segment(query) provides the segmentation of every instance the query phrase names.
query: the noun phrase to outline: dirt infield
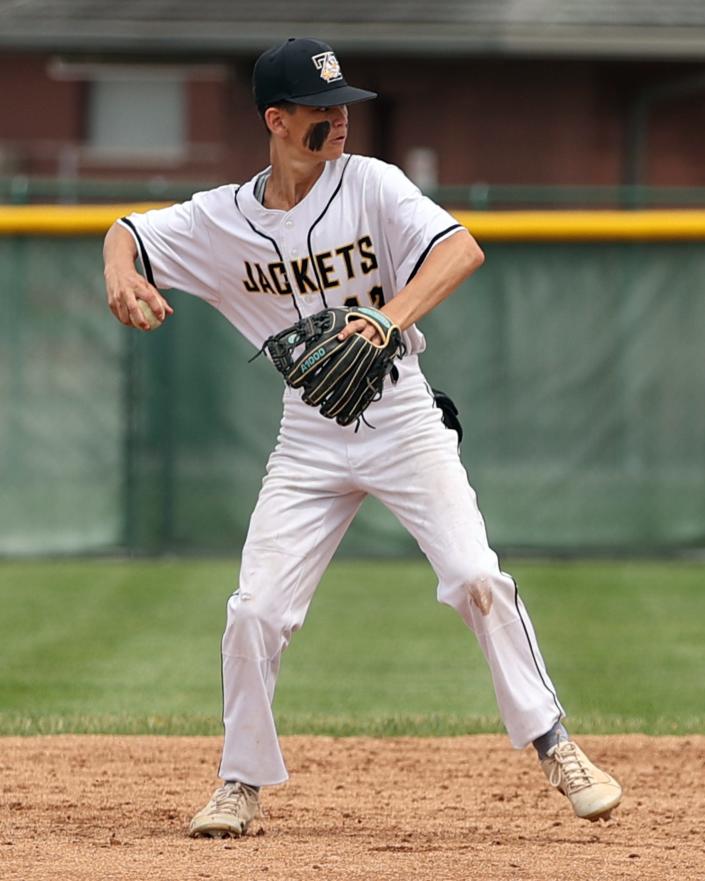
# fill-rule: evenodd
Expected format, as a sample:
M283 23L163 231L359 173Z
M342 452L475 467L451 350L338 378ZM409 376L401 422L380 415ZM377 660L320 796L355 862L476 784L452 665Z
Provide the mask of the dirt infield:
M300 737L283 738L292 780L263 794L264 815L242 840L190 840L183 833L191 815L210 795L220 746L218 738L56 736L0 739L0 877L5 881L52 881L232 879L236 881L328 881L410 879L459 881L621 879L694 881L705 877L705 737L649 738L644 736L584 737L579 740L589 753L620 777L626 789L625 801L609 822L588 823L574 818L564 798L547 787L531 750L515 753L503 736L422 739L343 739Z

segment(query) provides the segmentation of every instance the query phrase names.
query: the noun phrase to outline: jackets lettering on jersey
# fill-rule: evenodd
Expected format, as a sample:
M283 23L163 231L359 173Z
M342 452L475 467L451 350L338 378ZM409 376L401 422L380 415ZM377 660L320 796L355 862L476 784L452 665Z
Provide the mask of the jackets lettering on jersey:
M135 238L146 276L160 289L174 288L197 296L213 305L258 349L267 337L323 307L381 307L408 284L434 246L460 228L456 220L428 198L397 168L370 157L345 155L328 163L307 195L288 211L265 208L255 191L262 172L242 185L229 184L196 194L185 203L133 214L121 221ZM423 334L413 325L404 331L404 340L410 355L424 351Z
M327 250L313 255L314 266L311 257L290 260L288 264L283 261L270 262L264 265L253 261L244 261L244 276L242 280L245 290L251 293L261 293L277 295L292 295L292 281L298 294L317 293L320 285L326 291L339 287L342 280L352 280L361 275L367 275L379 267L371 237L367 234L352 243L341 246L333 250Z

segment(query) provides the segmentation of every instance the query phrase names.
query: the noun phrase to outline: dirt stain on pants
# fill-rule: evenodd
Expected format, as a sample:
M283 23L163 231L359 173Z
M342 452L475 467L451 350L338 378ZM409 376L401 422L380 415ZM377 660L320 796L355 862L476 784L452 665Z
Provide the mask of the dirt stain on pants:
M475 582L465 585L467 591L473 603L479 610L483 616L489 615L493 602L492 590L488 580L483 578Z

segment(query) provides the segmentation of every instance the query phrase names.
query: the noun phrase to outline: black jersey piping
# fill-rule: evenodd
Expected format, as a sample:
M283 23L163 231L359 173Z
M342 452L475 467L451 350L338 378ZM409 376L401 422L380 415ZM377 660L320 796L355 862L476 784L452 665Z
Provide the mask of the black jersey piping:
M240 207L238 201L238 196L239 188L235 190L234 197L235 205L238 211L243 217L254 232L267 240L272 244L281 262L283 262L283 257L277 242L274 238L264 233L255 227L253 223L249 220Z
M454 224L435 235L424 250L413 269L406 283L409 284L419 270L434 245L438 240L454 230L463 228L461 224Z
M234 191L234 203L237 210L246 221L250 227L256 234L269 241L273 246L280 261L284 262L282 254L277 242L274 238L264 233L255 226L243 212L239 205L238 199L239 187ZM292 285L292 300L299 318L302 320L303 316L300 309Z
M328 202L320 215L311 226L308 233L307 244L309 257L315 275L318 288L324 307L328 309L328 306L318 270L318 267L315 261L312 250L312 234L314 229L323 218L341 189L345 172L353 156L349 156L345 163L338 183Z
M138 244L140 254L140 258L144 269L147 280L152 286L156 287L155 280L150 260L145 246L140 235L135 226L126 216L120 219L132 232Z

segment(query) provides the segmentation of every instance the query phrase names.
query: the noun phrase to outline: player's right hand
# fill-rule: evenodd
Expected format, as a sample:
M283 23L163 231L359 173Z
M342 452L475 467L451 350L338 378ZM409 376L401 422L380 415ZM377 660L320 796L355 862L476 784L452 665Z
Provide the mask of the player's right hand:
M115 317L123 324L148 331L150 327L138 304L139 299L147 302L155 316L161 321L173 313L173 309L157 289L132 268L128 270L117 268L108 264L105 268L105 277L108 305Z

